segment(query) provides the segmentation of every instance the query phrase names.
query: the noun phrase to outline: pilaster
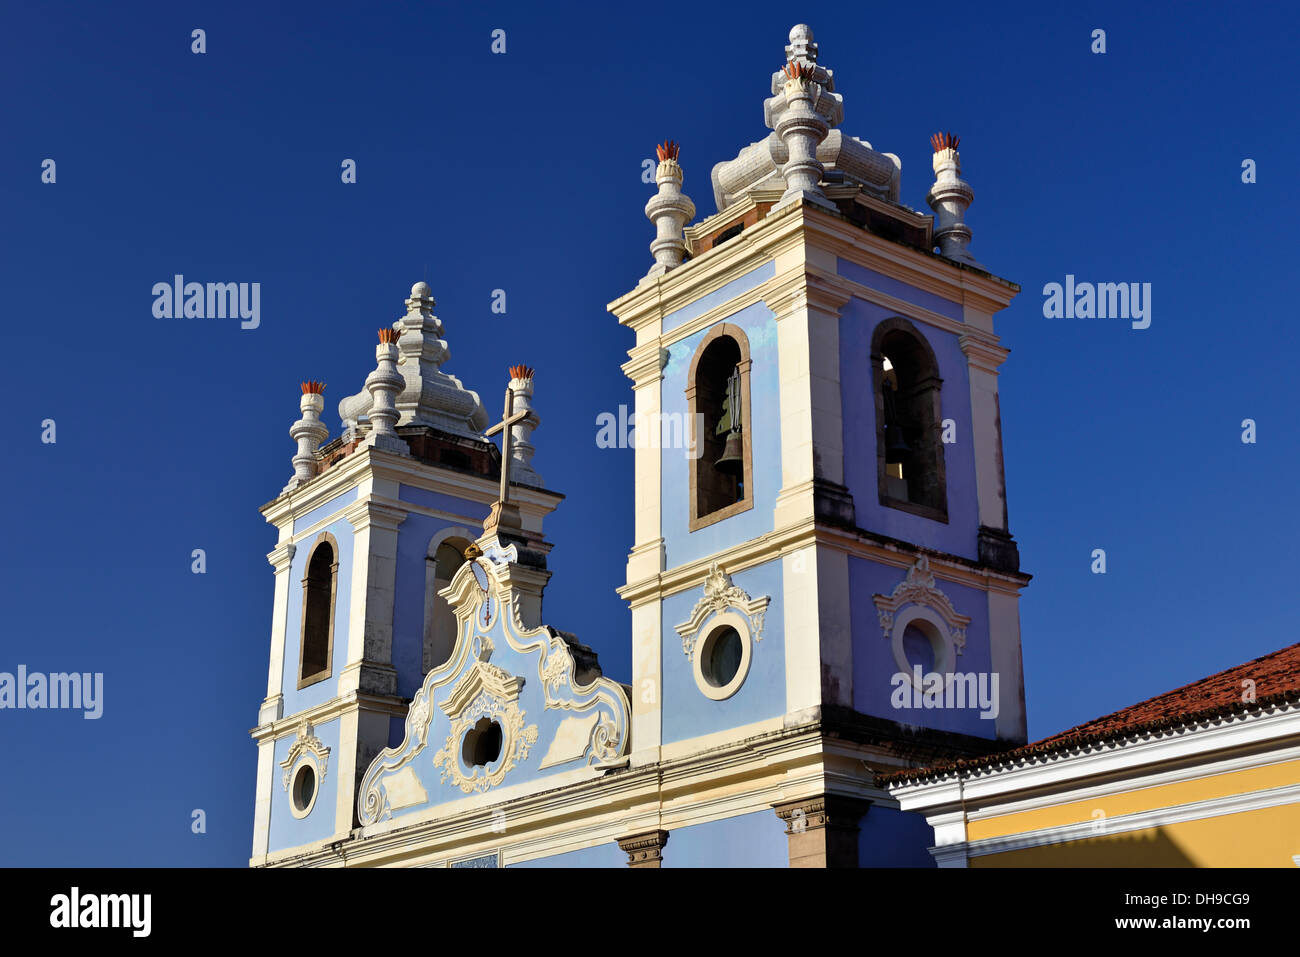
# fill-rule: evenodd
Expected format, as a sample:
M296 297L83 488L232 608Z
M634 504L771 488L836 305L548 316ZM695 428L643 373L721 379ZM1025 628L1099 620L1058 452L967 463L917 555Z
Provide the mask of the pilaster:
M632 868L661 868L664 848L669 840L669 831L658 830L618 839L618 844L629 856L628 866Z
M847 292L803 271L766 294L764 301L773 312L777 323L782 467L782 486L777 501L775 523L778 528L798 523L828 510L838 521L853 522L852 502L844 490L843 395L840 374L839 331L840 310L850 297ZM811 248L805 254L816 259L821 254Z
M871 803L862 799L828 794L777 804L774 809L778 817L785 823L789 847L789 863L791 868L857 868L859 864L858 846L861 817L868 812Z
M291 541L285 540L280 542L267 556L268 562L273 566L275 578L267 693L266 697L259 711L258 724L262 725L279 719L283 713L283 660L286 636L288 597L291 584L289 571L297 546Z
M398 528L407 515L403 509L377 501L369 496L344 510L343 516L354 528L350 615L346 657L339 681L339 696L359 690L381 694L394 694L396 687L396 673L392 666L392 626L395 591Z

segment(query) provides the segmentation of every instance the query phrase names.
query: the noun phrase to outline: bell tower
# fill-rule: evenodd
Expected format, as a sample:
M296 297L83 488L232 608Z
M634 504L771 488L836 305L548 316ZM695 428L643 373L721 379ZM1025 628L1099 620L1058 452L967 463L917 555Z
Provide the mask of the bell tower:
M694 224L682 161L690 152L669 141L658 148L657 191L645 208L655 230L650 271L608 309L637 336L624 368L636 395L635 534L622 590L633 618L632 768L695 761L706 752L787 823L791 863L877 863L908 842L897 806L874 783L875 774L913 763L979 753L1026 739L1017 596L1027 581L1008 527L997 378L1006 354L992 321L1020 289L974 261L965 216L974 192L962 179L958 137L938 133L929 145L934 180L925 196L932 216L902 204L901 160L841 131L844 104L808 26L797 25L772 76L762 115L769 134L711 170L714 213Z
M267 690L252 736L259 746L252 864L291 860L349 838L360 821L357 792L365 771L382 749L400 744L410 704L428 673L448 662L456 646L458 619L445 594L486 523L503 526L502 544L516 544L526 559L512 578L525 624L536 625L548 573L542 523L561 501L532 466L531 434L541 421L532 404L534 370L520 365L510 370L507 421L492 431L509 430L505 446L510 468L502 469L502 455L484 433L490 419L478 395L441 368L450 356L428 284L413 285L402 318L378 331L374 366L360 392L338 403L343 432L327 443L322 382L303 383L299 419L289 430L298 447L289 484L260 511L280 536L268 558L276 574ZM507 501L509 513L503 523L492 503Z

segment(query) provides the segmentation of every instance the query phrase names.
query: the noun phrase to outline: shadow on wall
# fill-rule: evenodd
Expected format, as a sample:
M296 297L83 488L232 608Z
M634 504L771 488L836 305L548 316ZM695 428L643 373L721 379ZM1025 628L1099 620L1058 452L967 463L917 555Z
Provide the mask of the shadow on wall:
M929 851L934 842L933 830L921 814L877 806L870 809L860 822L859 843L859 868L884 867L932 868L937 865Z
M1062 867L1077 868L1142 868L1146 867L1187 868L1201 866L1186 854L1163 826L1152 829L1092 837L1063 844L1050 845L970 858L969 866L975 868L1029 867L1042 868Z

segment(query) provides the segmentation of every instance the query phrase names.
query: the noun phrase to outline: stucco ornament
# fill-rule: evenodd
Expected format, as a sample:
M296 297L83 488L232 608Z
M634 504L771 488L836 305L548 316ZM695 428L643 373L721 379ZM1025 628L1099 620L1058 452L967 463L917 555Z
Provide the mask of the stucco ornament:
M391 325L396 334L395 374L402 380L394 399L398 426L427 425L461 436L480 439L489 419L477 393L464 387L458 378L440 370L450 356L442 322L432 311L436 303L428 283L417 282L405 302L406 314ZM362 420L368 421L376 399L368 387L341 401L337 410L348 434L355 435Z
M771 600L770 596L753 599L741 588L733 583L730 577L714 561L704 583L703 595L697 602L688 620L674 627L682 640L684 654L692 661L701 629L710 618L729 609L735 609L749 621L754 640L761 640L767 608Z
M307 753L315 758L320 781L323 782L326 776L328 761L330 750L314 735L311 723L305 718L299 722L296 738L291 745L284 761L280 762L283 789L288 791L294 768L299 758Z
M913 604L931 608L946 625L957 655L963 653L966 641L965 629L972 619L968 616L959 614L948 598L937 586L926 555L920 554L905 578L888 597L877 593L872 597L877 607L880 625L885 639L893 637L895 615L904 605Z
M826 202L819 188L819 182L854 183L870 196L898 203L902 162L895 154L878 152L866 141L845 134L837 128L843 120L843 99L835 90L834 71L818 62L818 46L808 25L798 24L790 31L785 66L771 75L771 97L764 101L764 123L772 132L767 138L743 148L735 158L716 164L711 175L716 207L719 213L752 192L783 188L815 202Z
M527 627L520 617L520 578L531 572L521 567L518 546L481 538L475 558L465 563L439 595L451 605L457 617L457 642L449 660L429 672L409 708L404 742L380 752L362 778L359 818L363 826L427 809L470 794L487 792L499 785L536 781L538 788L547 787L544 772L553 767L558 771L599 773L598 766L618 759L627 752L631 709L623 687L601 675L591 650L549 626ZM474 765L474 735L489 731L486 721L500 728L500 748L490 760ZM483 610L489 602L493 610L484 624Z

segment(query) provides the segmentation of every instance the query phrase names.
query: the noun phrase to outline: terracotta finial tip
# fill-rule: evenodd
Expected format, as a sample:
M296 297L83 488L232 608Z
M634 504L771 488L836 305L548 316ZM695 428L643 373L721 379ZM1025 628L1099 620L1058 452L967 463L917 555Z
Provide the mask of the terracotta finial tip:
M385 344L393 344L397 342L400 335L398 330L392 328L378 329L379 342Z
M678 159L680 148L679 144L670 140L666 140L665 142L656 146L656 152L660 162L671 160L675 161Z
M931 142L935 153L939 152L945 149L957 149L960 141L959 137L950 132L940 132L932 135Z
M312 381L301 382L301 390L303 394L323 394L326 385L322 382Z
M515 365L508 368L512 379L532 379L534 374L534 369L525 365Z

